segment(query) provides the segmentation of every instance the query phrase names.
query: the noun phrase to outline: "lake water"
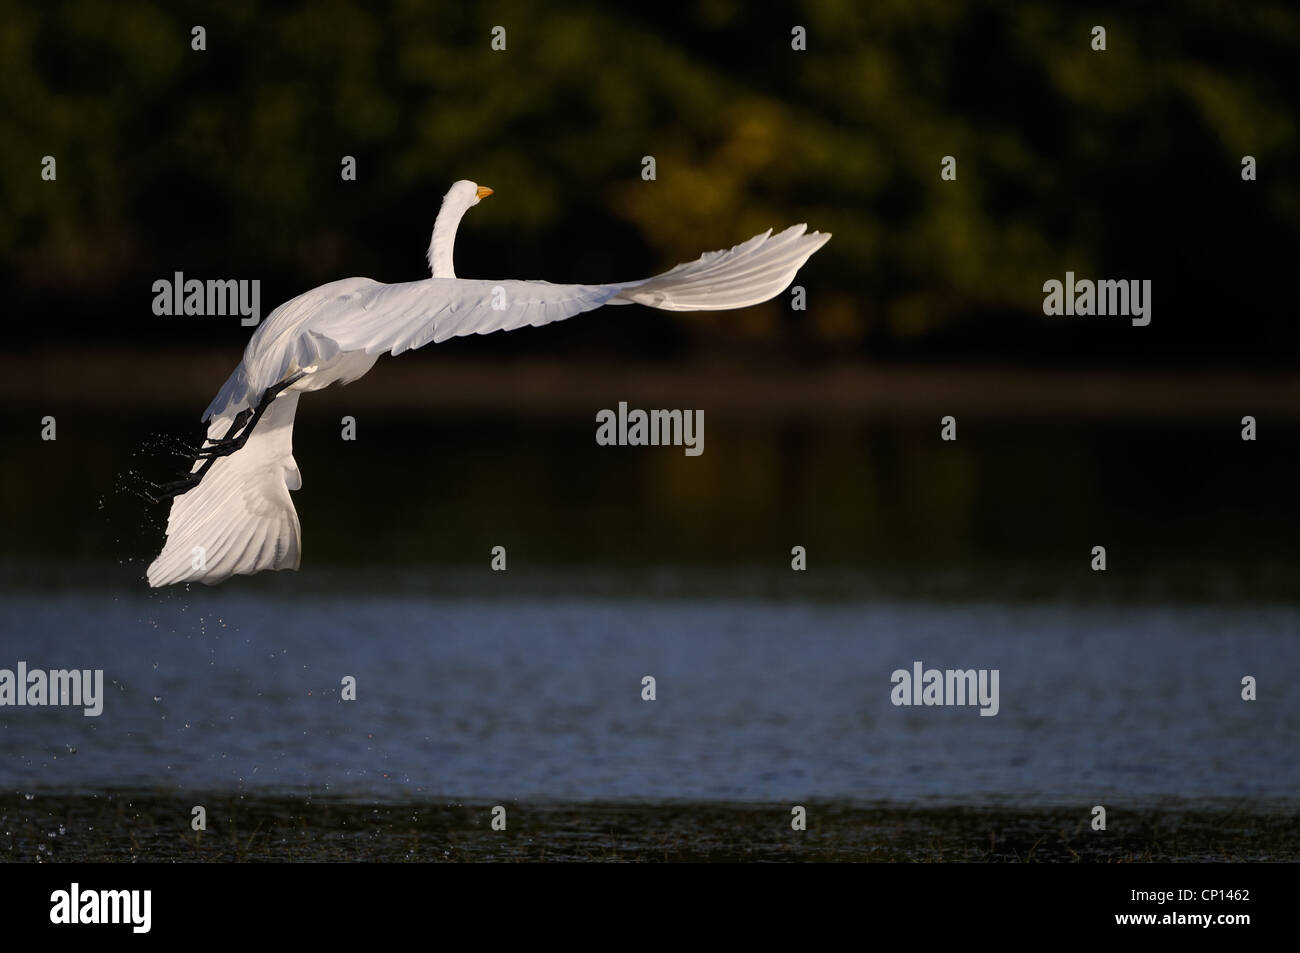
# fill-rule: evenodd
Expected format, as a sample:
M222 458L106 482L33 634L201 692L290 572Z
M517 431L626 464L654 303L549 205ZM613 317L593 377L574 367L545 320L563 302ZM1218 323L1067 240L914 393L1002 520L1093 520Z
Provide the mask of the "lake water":
M165 477L175 466L149 434L178 432L174 419L102 415L90 426L76 407L61 410L58 444L41 444L22 421L0 432L5 535L0 540L0 667L104 669L107 699L97 719L73 709L0 708L0 855L153 858L766 857L788 857L789 805L814 805L808 835L826 858L883 859L1078 858L1300 857L1300 570L1290 448L1300 433L1274 428L1259 446L1243 445L1230 421L968 421L957 445L938 442L932 420L757 421L714 415L704 456L595 447L589 417L365 417L364 444L339 446L336 409L305 416L297 432L304 569L156 593L141 578L161 539L161 515L122 491L124 473ZM920 661L926 668L998 670L999 714L981 718L976 707L894 707L890 674ZM181 837L191 804L208 804L222 839L198 845ZM492 804L512 805L523 841L492 840L485 821ZM1105 843L1086 836L1094 804L1117 818ZM233 830L277 831L259 854ZM1091 546L1108 546L1107 572L1090 571ZM808 571L791 571L791 545L808 547ZM490 548L508 548L508 571L489 570ZM1241 700L1246 675L1258 678L1258 701ZM356 701L340 698L344 677L356 678ZM655 678L656 700L642 700L643 677Z
M107 698L97 719L69 709L0 708L0 788L27 791L161 786L181 790L300 791L363 797L757 800L826 799L1041 804L1161 797L1287 799L1300 790L1297 612L1294 607L1175 606L836 600L562 597L509 596L507 573L477 586L499 584L504 594L461 597L297 590L293 574L275 575L264 585L147 592L87 591L8 596L0 606L0 666L104 668ZM981 718L976 707L895 707L890 674L919 660L927 667L1000 670L998 715ZM1240 679L1258 677L1260 701L1242 701ZM356 701L341 700L343 677L356 677ZM641 699L645 675L656 678L656 700Z

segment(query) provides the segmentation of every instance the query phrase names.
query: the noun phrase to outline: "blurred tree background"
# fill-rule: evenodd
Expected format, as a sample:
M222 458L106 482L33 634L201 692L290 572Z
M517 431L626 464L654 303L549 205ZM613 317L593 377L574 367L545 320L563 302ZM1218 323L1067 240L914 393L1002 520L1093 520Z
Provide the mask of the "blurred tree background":
M802 272L809 310L793 313L784 299L744 312L702 315L622 311L618 322L589 319L475 345L509 351L536 347L542 334L587 354L672 357L705 351L827 358L1134 362L1175 366L1288 363L1299 340L1289 291L1300 215L1292 76L1300 44L1300 10L1289 3L1179 2L1176 20L1150 6L1106 1L1084 9L1047 3L812 0L785 8L726 0L664 5L344 3L336 0L268 5L69 1L4 5L0 99L0 266L10 297L7 325L16 344L241 345L248 332L235 321L154 317L152 281L172 276L262 279L262 311L322 282L359 273L387 282L418 279L439 199L452 180L468 177L498 190L462 224L456 263L460 274L588 282L641 277L769 228L803 221L836 237ZM1069 269L1080 276L1153 279L1153 325L1137 330L1118 318L1044 318L1041 284ZM1259 181L1241 181L1241 157L1257 157ZM42 156L57 158L58 182L40 180ZM342 156L357 157L358 181L340 180ZM940 180L942 156L957 157L958 181ZM1090 49L1093 25L1107 27L1107 51ZM790 49L794 25L807 28L807 52ZM657 158L657 181L640 179L644 155ZM191 51L192 26L205 27L207 51ZM506 27L507 51L490 49L493 26Z
M503 540L520 566L787 562L792 539L809 546L820 562L890 571L908 559L1012 578L998 560L1061 561L1070 575L1099 538L1130 568L1188 559L1295 597L1294 460L1300 415L1292 277L1300 216L1293 72L1300 46L1300 7L1191 0L1175 4L812 0L787 6L708 0L684 4L310 2L267 5L0 0L0 271L8 296L0 374L0 488L11 564L45 553L58 580L72 556L138 573L162 540L158 512L144 520L118 481L125 471L170 478L180 465L158 434L198 436L197 415L236 362L250 332L237 318L154 316L152 282L173 276L260 280L262 313L317 284L358 274L389 282L419 279L440 198L453 180L469 177L497 191L464 219L455 252L460 275L593 282L644 277L767 229L804 221L835 236L800 272L808 310L792 311L788 296L737 312L673 313L623 307L506 335L456 339L384 365L360 383L311 396L294 432L307 487L295 495L316 561L458 564ZM705 455L610 453L592 442L592 414L623 399L635 406L708 408ZM1125 317L1045 317L1042 284L1065 275L1152 280L1152 324L1134 329ZM362 414L364 441L339 445L341 415ZM961 442L939 441L938 418L961 415ZM1240 440L1241 415L1260 415L1260 443ZM38 440L46 414L59 420L58 442ZM1242 156L1256 157L1258 181L1241 180ZM41 181L44 155L57 158L57 181ZM340 179L342 157L356 157L357 181ZM382 493L358 492L360 476L384 480ZM793 27L807 28L807 51L791 49ZM956 182L939 176L946 155L957 158ZM190 49L194 26L206 28L206 51ZM640 178L645 155L656 157L657 180ZM1093 26L1106 27L1106 51L1092 50ZM506 51L491 49L493 27L506 28Z

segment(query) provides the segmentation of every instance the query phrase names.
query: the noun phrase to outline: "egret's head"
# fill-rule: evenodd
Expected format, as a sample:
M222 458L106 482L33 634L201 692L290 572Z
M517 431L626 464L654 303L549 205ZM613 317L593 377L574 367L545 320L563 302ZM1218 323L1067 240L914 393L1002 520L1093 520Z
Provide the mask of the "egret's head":
M453 184L445 199L453 199L458 204L466 208L476 205L484 198L494 193L492 189L467 180L460 180Z
M468 180L461 180L454 183L445 195L434 225L427 258L434 278L455 278L452 259L454 241L459 222L467 211L489 195L493 194L493 190Z

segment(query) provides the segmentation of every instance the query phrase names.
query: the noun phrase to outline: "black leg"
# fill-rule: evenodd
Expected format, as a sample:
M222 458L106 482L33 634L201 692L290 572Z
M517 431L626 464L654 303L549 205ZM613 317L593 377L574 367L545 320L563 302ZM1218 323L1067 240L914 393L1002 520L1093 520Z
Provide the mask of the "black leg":
M219 440L212 441L192 454L195 460L204 459L203 465L182 479L162 485L152 484L153 494L146 491L145 496L152 502L162 502L183 494L199 484L208 471L219 457L230 455L243 447L263 414L273 401L285 390L304 376L302 371L265 390L256 408L247 408L236 415L231 426Z

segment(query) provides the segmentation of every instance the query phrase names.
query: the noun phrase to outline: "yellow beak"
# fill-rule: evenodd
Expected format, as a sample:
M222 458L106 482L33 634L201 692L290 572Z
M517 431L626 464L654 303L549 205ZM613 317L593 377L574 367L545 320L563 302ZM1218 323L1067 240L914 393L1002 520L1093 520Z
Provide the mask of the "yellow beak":
M481 186L476 189L476 197L480 200L493 194L493 189Z

